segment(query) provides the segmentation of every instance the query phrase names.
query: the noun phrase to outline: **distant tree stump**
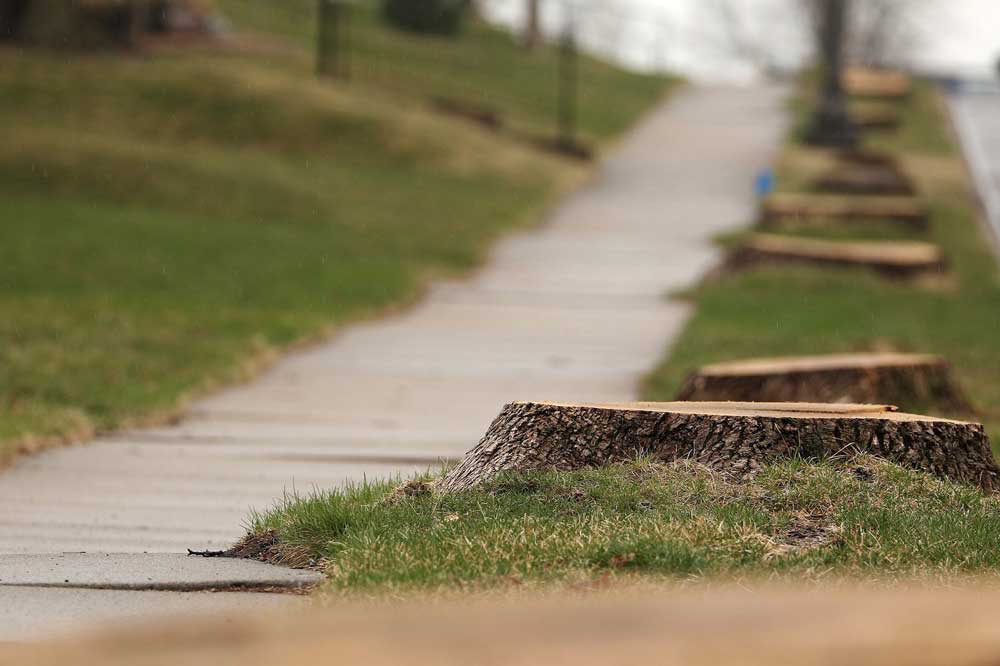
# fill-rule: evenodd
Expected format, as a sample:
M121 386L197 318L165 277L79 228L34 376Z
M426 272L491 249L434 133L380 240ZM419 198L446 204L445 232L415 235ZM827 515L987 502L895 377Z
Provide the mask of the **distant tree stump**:
M898 157L892 153L862 148L854 148L837 151L835 154L837 160L843 164L856 166L879 167L897 170L901 170L900 162Z
M839 403L890 403L910 409L930 410L950 414L971 414L975 411L953 378L950 366L940 357L929 355L881 353L877 354L851 354L785 358L756 359L704 366L689 376L676 399L686 401L805 402Z
M917 190L911 178L898 168L876 165L841 163L820 176L812 185L816 191L827 194L871 196L902 196L909 197L915 195Z
M431 104L434 109L445 114L464 119L494 131L500 131L504 125L502 117L498 111L490 107L469 100L449 97L432 97Z
M887 406L790 403L639 403L603 405L518 402L507 405L493 422L481 442L439 483L439 491L452 492L471 488L505 471L559 470L568 471L625 461L641 453L662 461L690 459L730 473L746 475L775 460L795 456L814 459L842 456L854 452L867 452L912 468L992 491L1000 486L1000 474L982 425L895 412Z
M868 108L855 110L851 115L852 121L856 127L862 131L893 131L898 129L902 123L900 114L895 109Z
M925 204L911 197L865 196L838 196L818 194L776 194L765 199L761 207L761 217L764 222L786 218L799 219L817 218L822 219L870 220L888 220L907 224L921 230L926 229L929 221L929 213Z
M843 80L846 93L854 97L889 100L901 100L907 98L912 90L912 82L909 76L903 72L859 67L848 67L843 74Z
M944 272L946 265L944 255L936 245L911 241L835 241L766 234L754 234L740 246L730 253L725 262L719 270L722 274L742 271L761 265L781 264L785 263L843 267L866 268L892 278L908 278L923 274Z

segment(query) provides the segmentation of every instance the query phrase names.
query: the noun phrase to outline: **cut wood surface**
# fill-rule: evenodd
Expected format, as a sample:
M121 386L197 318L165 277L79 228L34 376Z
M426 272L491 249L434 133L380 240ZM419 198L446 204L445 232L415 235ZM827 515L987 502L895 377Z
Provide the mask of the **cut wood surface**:
M678 400L779 402L792 401L851 403L883 402L953 414L971 414L974 410L953 378L950 366L940 357L931 355L888 353L862 353L814 356L755 359L707 365L690 375L678 395Z
M912 241L833 241L759 233L753 235L730 254L723 267L723 271L737 271L758 265L772 263L799 263L838 266L870 268L891 277L911 277L919 274L941 272L947 267L941 249L934 244Z
M761 215L764 222L789 218L804 218L870 220L886 220L902 222L920 228L926 228L928 221L928 210L926 205L917 198L898 196L841 196L821 194L801 194L784 193L773 195L764 200L761 209Z
M843 74L843 84L846 91L850 96L889 99L899 99L907 97L911 93L912 85L910 77L904 73L896 71L875 69L860 67L848 67Z
M901 170L892 166L840 163L817 178L813 186L817 191L828 194L874 196L911 197L916 194L916 188L911 178Z
M891 406L838 404L702 402L603 404L517 402L508 404L490 426L481 442L440 482L440 491L449 492L472 488L504 472L552 469L573 470L616 463L644 454L665 462L686 458L732 474L747 476L773 460L798 456L812 460L864 452L943 477L992 490L998 487L1000 474L982 425L897 412Z

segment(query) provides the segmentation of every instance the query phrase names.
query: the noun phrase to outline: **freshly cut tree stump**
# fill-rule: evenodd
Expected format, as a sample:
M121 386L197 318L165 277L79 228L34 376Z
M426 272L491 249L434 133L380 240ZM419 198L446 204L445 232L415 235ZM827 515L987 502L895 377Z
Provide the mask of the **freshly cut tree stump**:
M762 264L789 263L869 268L889 277L911 277L922 274L943 272L946 267L944 255L936 245L911 241L830 241L769 234L754 234L738 248L731 253L722 268L722 272L735 272Z
M942 358L930 355L887 353L851 354L755 359L704 366L690 375L676 399L689 401L812 402L835 403L890 403L923 410L938 410L950 414L972 414L974 410L952 377L951 368Z
M893 109L867 108L863 109L859 109L851 113L852 121L857 128L863 131L892 131L898 129L901 124L901 118L899 113Z
M859 220L885 220L898 222L922 229L927 229L929 215L926 205L911 197L863 196L838 196L810 194L776 194L765 199L761 208L762 220L766 222L790 218L806 219L806 218Z
M891 153L862 148L853 148L836 152L836 159L842 163L854 165L861 165L871 167L882 167L900 170L900 162L897 156Z
M916 188L911 178L897 168L884 166L842 163L817 178L813 186L815 190L824 194L910 197L916 194Z
M910 77L904 73L896 71L874 69L859 67L848 67L843 74L843 85L847 94L856 97L898 100L908 97L912 89L912 83Z
M815 459L865 452L948 479L973 484L990 491L999 488L1000 474L982 425L895 412L893 406L792 403L702 403L690 402L613 404L607 405L518 402L507 405L493 422L482 440L442 481L438 489L447 492L472 488L504 471L574 470L625 461L640 453L662 461L690 459L730 473L745 475L772 461L793 456Z

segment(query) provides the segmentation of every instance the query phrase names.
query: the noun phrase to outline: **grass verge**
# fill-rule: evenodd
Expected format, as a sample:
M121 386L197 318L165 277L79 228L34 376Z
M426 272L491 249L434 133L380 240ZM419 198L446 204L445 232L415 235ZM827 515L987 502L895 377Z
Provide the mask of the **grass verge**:
M346 322L371 316L414 299L429 276L460 272L476 265L497 236L538 220L544 207L586 175L586 166L537 151L523 141L434 113L427 102L446 81L501 95L508 113L541 130L546 110L536 108L555 62L552 51L524 54L509 35L477 23L457 42L416 38L386 29L361 11L354 43L359 50L396 58L393 71L409 83L399 87L376 77L345 83L316 81L309 52L280 35L308 35L316 2L228 0L221 3L238 25L272 33L234 41L232 46L162 49L138 57L0 49L0 191L4 218L0 228L0 463L21 450L168 415L189 397L216 385L241 379L286 346L317 337ZM583 99L582 132L597 142L610 139L663 94L669 80L625 72L588 58L584 87L606 86L613 105L593 94ZM512 76L507 68L522 60L533 64Z
M691 462L667 465L645 461L569 473L546 472L502 476L475 490L445 495L426 492L398 493L393 482L373 483L286 501L285 505L253 518L252 534L270 539L266 558L296 565L319 564L329 575L328 591L366 595L453 590L477 592L500 587L573 586L658 580L749 579L789 575L812 581L848 576L886 581L906 577L942 581L974 574L993 574L1000 563L1000 530L996 530L1000 500L969 487L948 483L874 458L866 457L840 463L791 460L769 467L750 483L734 482Z
M938 243L947 255L951 273L944 279L890 282L863 270L772 266L701 285L686 294L697 305L696 313L663 363L647 379L644 392L646 400L671 400L688 372L703 364L755 357L889 350L940 354L952 362L960 380L980 412L996 447L1000 442L1000 351L992 332L997 329L1000 297L996 260L982 226L961 155L949 135L948 122L936 90L922 83L903 109L904 124L896 134L877 135L869 144L898 156L931 206L931 229L926 233L904 233L888 226L872 225L859 231L855 225L792 231L815 237L849 238L908 238ZM829 162L829 156L791 142L785 149L778 166L780 188L800 192ZM907 410L924 410L926 405L901 405Z

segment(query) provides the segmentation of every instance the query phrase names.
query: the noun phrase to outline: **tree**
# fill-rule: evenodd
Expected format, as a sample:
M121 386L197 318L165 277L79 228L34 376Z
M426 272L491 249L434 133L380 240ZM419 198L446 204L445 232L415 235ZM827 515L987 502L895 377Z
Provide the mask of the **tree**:
M819 104L807 134L807 140L814 145L845 147L856 145L858 138L857 131L849 117L846 97L843 90L842 79L849 15L849 0L821 0L817 32L822 71L822 83Z
M921 39L918 17L927 4L922 0L867 0L854 6L851 21L851 36L849 48L853 60L866 65L876 67L885 67L900 63Z
M523 38L523 44L525 48L530 50L535 48L539 43L541 39L540 26L540 0L526 0L526 11L525 26Z

